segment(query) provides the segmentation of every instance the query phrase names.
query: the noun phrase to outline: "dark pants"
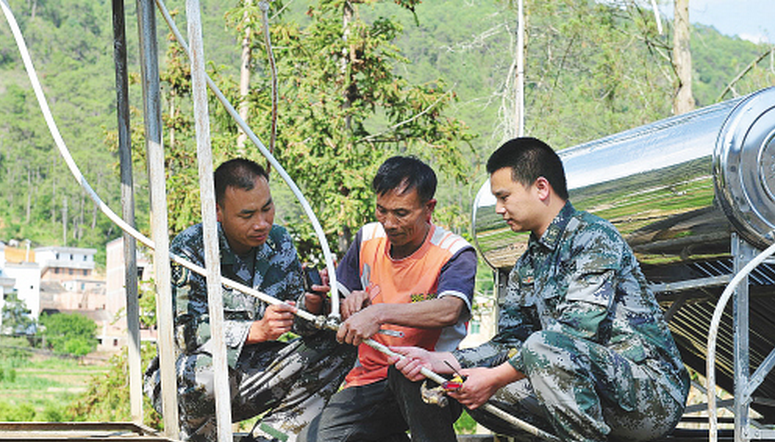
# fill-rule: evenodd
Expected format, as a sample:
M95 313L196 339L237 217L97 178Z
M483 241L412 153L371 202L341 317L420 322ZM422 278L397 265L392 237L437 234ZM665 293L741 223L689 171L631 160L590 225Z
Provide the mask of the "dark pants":
M388 373L388 379L362 386L349 387L335 394L324 409L299 435L298 442L403 441L407 441L406 430L410 430L412 441L431 441L448 442L457 440L452 426L461 413L462 407L455 401L450 398L448 406L441 407L424 403L420 395L420 382L411 382L391 366Z
M337 391L346 373L351 369L356 357L355 347L336 343L332 332L322 332L313 336L297 339L289 343L273 342L245 346L234 369L229 368L229 380L231 392L232 417L235 422L263 414L259 428L265 432L272 431L286 434L291 442L295 440L296 434L320 412L329 398ZM212 357L206 353L180 355L176 362L179 409L182 440L195 441L216 441L215 403L213 383ZM151 367L146 374L146 390L157 411L161 412L161 400L158 369Z

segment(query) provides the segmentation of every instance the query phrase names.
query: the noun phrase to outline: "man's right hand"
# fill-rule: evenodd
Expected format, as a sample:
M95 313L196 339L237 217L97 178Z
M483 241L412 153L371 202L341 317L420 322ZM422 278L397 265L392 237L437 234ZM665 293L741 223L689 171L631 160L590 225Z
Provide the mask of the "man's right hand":
M269 341L276 340L285 333L291 331L294 321L294 313L296 309L293 305L277 304L268 306L263 316L260 320L253 322L249 331L246 343L251 344Z

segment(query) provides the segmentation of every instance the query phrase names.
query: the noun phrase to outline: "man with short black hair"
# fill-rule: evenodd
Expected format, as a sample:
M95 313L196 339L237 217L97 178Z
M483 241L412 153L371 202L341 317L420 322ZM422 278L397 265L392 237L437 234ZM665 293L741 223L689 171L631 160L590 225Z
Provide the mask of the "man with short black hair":
M497 335L488 342L474 348L434 353L420 348L394 347L407 358L393 361L409 380L420 381L422 366L440 374L459 372L467 378L460 389L448 394L468 408L473 418L500 434L523 436L506 422L478 408L487 401L514 416L527 421L565 441L652 440L671 432L682 416L689 387L689 377L661 311L628 244L609 222L588 213L575 210L569 200L561 159L548 145L534 138L517 138L502 145L487 161L491 190L496 199L496 209L514 232L531 232L527 250L511 270L506 296L501 301Z
M391 367L385 355L362 343L369 338L386 345L415 345L431 350L453 351L465 335L465 322L470 317L477 258L474 250L464 239L433 224L431 220L435 205L436 175L428 165L413 157L396 156L384 161L371 184L376 194L376 222L363 226L337 269L337 279L349 294L343 302L342 313L344 318L337 335L337 340L359 346L359 364L347 375L345 388L334 396L322 413L300 434L300 441L323 442L407 440L406 429L416 441L455 441L453 425L461 410L457 403L443 408L422 402L419 382L410 382Z
M301 266L290 237L285 229L273 224L275 209L268 183L268 175L260 165L245 159L233 159L222 164L215 172L215 189L219 227L221 273L225 277L292 304L269 305L251 296L229 288L223 287L224 329L229 370L233 421L241 421L264 413L254 432L259 440L294 441L297 433L321 410L328 398L336 392L346 372L354 363L355 353L350 346L337 344L332 332L317 330L294 316L295 304L318 314L323 303L319 294L304 293ZM206 279L174 263L172 269L172 291L175 313L176 365L181 429L183 440L208 441L215 440L216 430L212 362L212 345ZM197 224L180 233L171 243L170 252L204 267L204 250L202 224ZM162 412L157 358L146 373L146 391L157 410ZM277 340L291 330L303 336L289 342Z

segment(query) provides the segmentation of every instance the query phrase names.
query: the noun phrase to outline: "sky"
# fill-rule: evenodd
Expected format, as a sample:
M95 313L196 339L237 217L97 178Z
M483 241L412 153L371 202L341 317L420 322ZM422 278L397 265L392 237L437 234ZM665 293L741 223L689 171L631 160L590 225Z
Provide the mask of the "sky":
M775 43L775 0L689 0L689 22L711 25L724 35L737 36L750 41ZM672 9L668 14L672 17Z

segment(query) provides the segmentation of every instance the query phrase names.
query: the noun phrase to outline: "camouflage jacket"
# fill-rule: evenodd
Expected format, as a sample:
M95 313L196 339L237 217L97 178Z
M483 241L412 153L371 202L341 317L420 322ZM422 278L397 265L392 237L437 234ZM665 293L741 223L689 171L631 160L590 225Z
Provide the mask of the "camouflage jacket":
M498 365L508 360L516 370L523 371L520 347L529 335L540 330L555 331L605 346L637 364L646 366L679 402L684 400L689 384L688 376L666 322L632 251L613 225L598 217L575 209L568 201L540 239L531 234L527 250L519 259L510 273L507 292L499 301L500 314L497 334L492 340L473 349L457 350L454 354L464 367Z
M296 251L286 230L279 226L273 226L267 241L261 248L252 249L249 260L243 260L231 250L219 224L219 242L221 261L221 273L223 277L239 282L271 296L288 301L303 298L303 286L301 268ZM212 346L208 305L206 278L172 263L172 293L175 315L175 342L178 351L188 354L199 352L212 353ZM253 322L262 318L267 304L254 297L223 286L224 330L229 366L234 367ZM180 233L171 243L170 252L204 267L203 225L197 224Z

